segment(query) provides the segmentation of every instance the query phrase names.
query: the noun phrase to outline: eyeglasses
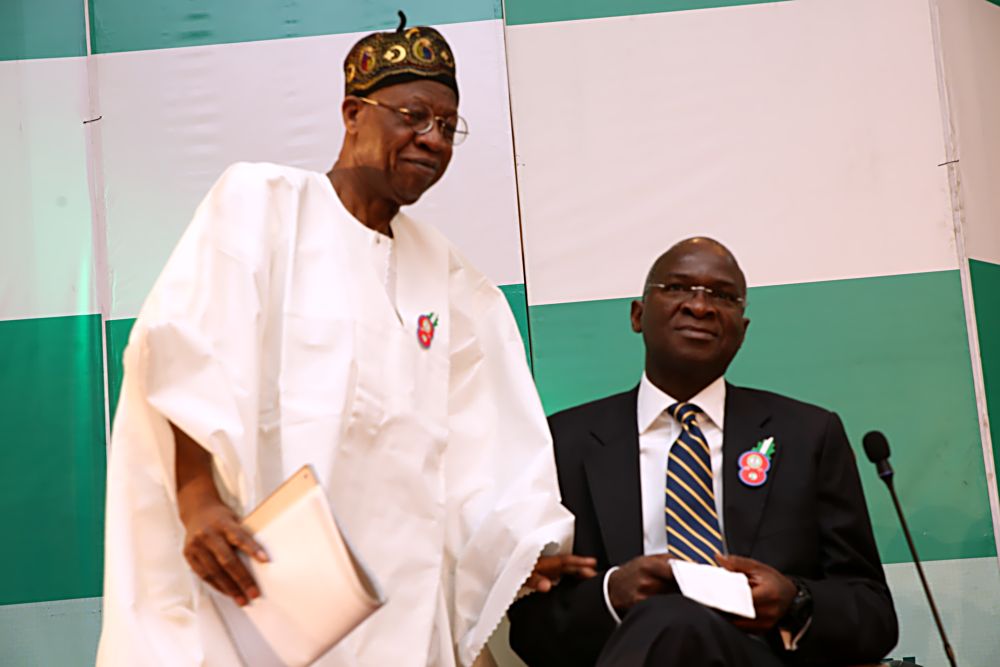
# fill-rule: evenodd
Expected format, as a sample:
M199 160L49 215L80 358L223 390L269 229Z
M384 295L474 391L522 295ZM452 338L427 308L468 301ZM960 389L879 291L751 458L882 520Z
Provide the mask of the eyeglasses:
M725 308L740 309L746 307L746 299L733 293L698 285L687 285L676 283L667 284L659 283L649 283L645 286L647 291L651 288L656 288L669 298L685 302L693 300L698 293L702 293L708 302L716 306Z
M460 116L456 116L452 119L434 115L430 109L420 105L416 105L410 108L402 107L396 107L365 97L357 97L363 102L372 106L381 107L397 113L417 135L427 134L437 125L442 137L453 146L461 144L468 137L468 127L465 119Z

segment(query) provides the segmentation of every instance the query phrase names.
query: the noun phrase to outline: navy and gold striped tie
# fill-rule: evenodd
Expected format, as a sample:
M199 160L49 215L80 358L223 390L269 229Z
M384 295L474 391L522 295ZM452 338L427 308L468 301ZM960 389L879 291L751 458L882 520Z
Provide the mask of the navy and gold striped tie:
M671 448L668 458L666 488L666 524L668 551L673 556L690 561L715 565L714 555L722 553L723 545L715 503L710 452L706 439L696 423L697 415L702 412L696 405L680 402L669 407L668 411L682 426L681 434Z

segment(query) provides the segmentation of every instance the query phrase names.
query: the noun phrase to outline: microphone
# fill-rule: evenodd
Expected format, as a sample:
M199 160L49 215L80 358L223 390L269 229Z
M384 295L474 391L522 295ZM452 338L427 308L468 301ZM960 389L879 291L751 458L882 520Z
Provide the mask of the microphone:
M886 437L880 431L870 431L863 438L863 447L868 459L876 465L877 473L889 490L910 551L926 596L943 645L944 651L952 667L956 667L956 660L939 615L928 583L925 576L894 488L893 481L894 472L888 460L890 454L889 447Z

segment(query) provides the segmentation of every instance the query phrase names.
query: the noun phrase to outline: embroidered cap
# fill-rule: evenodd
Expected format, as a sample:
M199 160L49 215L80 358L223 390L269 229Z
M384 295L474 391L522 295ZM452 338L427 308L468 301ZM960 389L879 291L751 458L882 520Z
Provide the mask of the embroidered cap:
M423 26L406 28L406 15L400 10L400 23L395 32L378 32L367 35L353 46L344 61L345 95L364 96L384 87L416 80L433 80L448 86L458 95L454 57L448 44L442 35L434 28Z

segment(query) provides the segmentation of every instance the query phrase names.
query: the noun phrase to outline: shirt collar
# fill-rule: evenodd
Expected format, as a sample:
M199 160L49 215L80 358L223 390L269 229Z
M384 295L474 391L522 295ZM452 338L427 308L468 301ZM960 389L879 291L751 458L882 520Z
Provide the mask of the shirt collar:
M640 382L637 400L637 410L638 430L640 434L648 430L666 409L678 401L652 383L644 372ZM721 376L703 389L688 402L697 405L705 414L720 430L724 430L724 421L726 390L725 379Z

